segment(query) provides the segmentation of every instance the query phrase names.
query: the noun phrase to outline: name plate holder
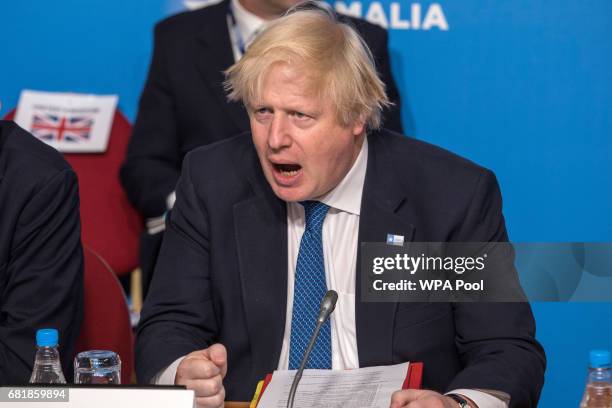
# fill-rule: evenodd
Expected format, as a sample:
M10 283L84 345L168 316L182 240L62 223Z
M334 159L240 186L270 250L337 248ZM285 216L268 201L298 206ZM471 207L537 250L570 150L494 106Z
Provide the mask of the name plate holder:
M177 386L147 386L125 385L76 385L72 384L60 385L32 385L4 386L0 387L0 407L5 408L80 408L84 407L91 408L137 408L141 407L154 408L195 408L194 391Z

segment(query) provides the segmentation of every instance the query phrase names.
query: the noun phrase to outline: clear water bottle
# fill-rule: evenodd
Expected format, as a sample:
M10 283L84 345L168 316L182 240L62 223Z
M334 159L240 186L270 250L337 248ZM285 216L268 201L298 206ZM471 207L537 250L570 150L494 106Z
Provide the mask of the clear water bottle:
M609 351L603 350L592 350L590 353L590 364L585 392L580 407L583 408L612 408L612 359Z
M33 371L29 382L35 384L65 384L66 381L62 371L58 348L58 331L55 329L39 329L36 334L37 348Z

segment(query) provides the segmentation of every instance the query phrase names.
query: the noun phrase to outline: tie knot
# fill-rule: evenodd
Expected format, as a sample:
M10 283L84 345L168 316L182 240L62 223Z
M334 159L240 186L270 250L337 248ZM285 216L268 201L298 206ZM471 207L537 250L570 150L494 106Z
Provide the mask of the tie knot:
M305 211L306 225L306 230L321 230L324 220L330 206L318 201L305 201L299 203L303 205Z

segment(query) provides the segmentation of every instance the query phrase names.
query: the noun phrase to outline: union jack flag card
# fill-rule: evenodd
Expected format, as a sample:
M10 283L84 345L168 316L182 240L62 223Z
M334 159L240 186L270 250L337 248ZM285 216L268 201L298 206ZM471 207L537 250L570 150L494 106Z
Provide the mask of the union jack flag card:
M106 151L114 114L118 99L116 95L95 95L68 93L58 93L24 90L21 94L15 118L15 122L32 133L36 137L60 151L68 153L98 153Z

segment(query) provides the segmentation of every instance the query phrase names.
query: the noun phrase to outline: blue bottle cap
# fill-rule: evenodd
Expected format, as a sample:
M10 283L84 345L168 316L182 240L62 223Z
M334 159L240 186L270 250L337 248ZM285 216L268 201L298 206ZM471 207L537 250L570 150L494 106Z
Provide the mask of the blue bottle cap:
M53 347L58 345L58 333L57 329L39 329L36 333L36 341L38 347Z
M612 367L612 361L610 352L606 350L590 350L590 366L593 368L608 368Z

